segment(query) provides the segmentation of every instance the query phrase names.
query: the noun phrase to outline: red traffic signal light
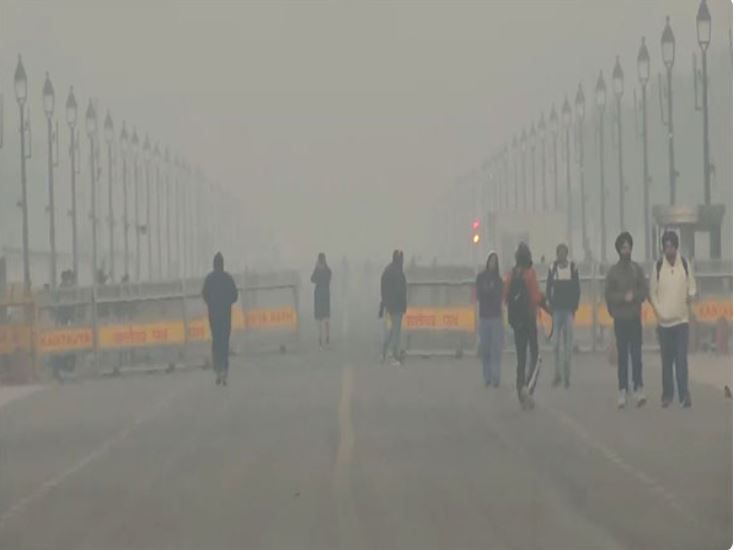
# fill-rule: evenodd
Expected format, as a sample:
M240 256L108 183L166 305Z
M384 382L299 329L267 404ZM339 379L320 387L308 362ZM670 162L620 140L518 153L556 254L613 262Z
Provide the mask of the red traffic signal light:
M472 228L475 232L476 231L480 228L480 221L479 219L475 219L472 224Z

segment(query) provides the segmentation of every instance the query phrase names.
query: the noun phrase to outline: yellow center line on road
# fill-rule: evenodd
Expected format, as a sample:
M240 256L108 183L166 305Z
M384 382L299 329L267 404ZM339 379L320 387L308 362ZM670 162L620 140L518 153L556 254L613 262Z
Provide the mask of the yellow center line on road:
M335 501L337 507L338 529L341 548L356 548L355 540L358 530L358 522L352 493L351 470L355 441L355 437L352 420L352 397L354 389L355 379L354 367L347 366L342 369L341 378L340 400L338 409L339 441L334 472L333 484Z

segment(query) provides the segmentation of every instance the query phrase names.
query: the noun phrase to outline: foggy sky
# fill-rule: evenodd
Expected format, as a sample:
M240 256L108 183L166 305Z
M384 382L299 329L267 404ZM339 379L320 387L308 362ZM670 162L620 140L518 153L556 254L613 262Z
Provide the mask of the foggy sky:
M90 95L98 98L103 110L110 108L118 133L122 119L201 166L210 179L233 191L243 202L243 248L265 239L280 246L281 255L301 262L322 250L331 256L386 257L395 246L424 251L431 248L425 227L437 213L436 204L459 175L478 165L526 121L532 121L584 81L588 99L599 68L609 73L618 53L631 82L641 35L647 35L653 75L661 68L659 37L669 12L679 54L675 72L690 73L690 53L696 49L695 15L699 1L634 0L438 2L31 2L0 0L0 92L5 95L6 144L18 123L12 83L17 53L23 53L35 125L42 124L41 86L47 69L57 90L57 112L63 126L63 104L73 83L82 114ZM726 49L732 8L728 0L709 1L713 20L712 49ZM14 146L0 150L0 162L18 164ZM31 180L45 182L44 162L37 159ZM2 197L14 197L18 182L3 181ZM45 242L45 228L32 234L32 242ZM57 177L61 186L67 184L64 167ZM2 224L19 225L19 218Z

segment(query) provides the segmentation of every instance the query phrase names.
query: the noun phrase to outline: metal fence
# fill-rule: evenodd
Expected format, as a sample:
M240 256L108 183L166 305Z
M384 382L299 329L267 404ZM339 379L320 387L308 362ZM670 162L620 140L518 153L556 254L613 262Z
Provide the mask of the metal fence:
M58 377L77 368L91 367L98 371L113 371L133 367L163 367L171 371L178 365L207 366L210 362L210 337L206 307L201 297L202 278L153 283L108 285L92 287L69 287L43 291L23 300L16 295L6 296L0 302L0 380L19 377L13 373L19 370L26 372L25 379L37 377L39 367L47 366ZM232 308L232 348L235 352L265 343L284 351L298 340L298 277L291 272L271 274L246 273L235 276L240 301Z

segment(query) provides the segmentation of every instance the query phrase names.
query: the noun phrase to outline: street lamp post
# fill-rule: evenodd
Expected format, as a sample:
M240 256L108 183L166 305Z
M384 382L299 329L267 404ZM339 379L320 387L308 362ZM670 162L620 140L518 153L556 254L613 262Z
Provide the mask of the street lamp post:
M643 36L637 59L638 76L641 87L642 119L643 177L643 188L644 240L645 260L651 259L651 236L650 217L649 194L649 187L650 179L648 167L647 97L646 92L647 84L649 80L650 68L649 54Z
M169 150L167 147L164 154L165 170L165 177L164 181L165 185L166 205L166 257L167 261L166 276L170 279L172 275L172 254L170 225L171 215L171 189L170 164L170 155Z
M703 122L703 155L704 177L704 204L708 207L711 203L711 175L712 167L710 159L709 124L708 91L707 52L711 37L711 17L705 0L701 0L697 16L697 36L702 55L702 90L703 96L702 100ZM719 227L711 230L710 237L711 247L711 256L717 259L721 257L721 231Z
M559 209L558 184L558 158L557 147L559 128L559 123L555 105L553 105L550 113L549 120L550 127L553 140L553 167L554 189L554 209Z
M127 283L129 280L129 226L128 203L127 170L128 140L128 135L125 122L123 122L122 130L119 138L122 166L122 180L123 202L123 242L124 264L124 271L123 278Z
M662 56L666 69L667 80L668 112L667 122L668 132L669 162L670 198L670 204L674 205L676 201L676 174L674 154L674 135L673 112L672 71L675 58L675 38L670 23L670 17L666 16L666 24L661 39Z
M509 163L509 148L507 143L505 143L503 151L503 156L504 186L504 203L505 209L509 209L510 205L510 186Z
M514 135L512 142L513 157L514 171L514 208L517 213L519 210L519 189L518 166L518 142L517 135Z
M97 268L97 224L96 201L96 177L95 154L95 143L97 128L96 114L91 99L90 99L86 113L86 129L90 144L90 173L91 195L91 218L92 258L91 262L92 284L94 286L98 285Z
M584 147L583 132L585 113L585 98L583 92L582 85L579 84L575 100L577 123L578 149L579 165L579 180L581 195L582 233L582 246L584 253L584 259L588 261L591 257L591 252L589 246L587 231L586 214L585 177L584 170Z
M625 195L623 165L623 149L622 126L622 98L624 86L624 75L619 60L619 56L617 56L612 75L613 85L613 89L616 101L617 119L617 136L619 187L619 203L620 231L625 231Z
M151 148L148 134L146 136L143 148L145 157L146 199L146 221L145 230L147 243L148 259L147 268L149 281L153 281L153 270L152 266L153 262L151 231L151 209L150 176Z
M532 211L537 211L537 200L536 177L536 167L535 163L536 157L536 134L535 123L532 123L529 136L531 155L531 192L530 192L532 204Z
M113 194L113 161L112 157L113 153L112 148L114 137L114 128L110 113L107 111L104 123L105 138L108 146L108 216L109 238L110 270L110 282L114 282L115 278L115 258L114 235L114 217Z
M600 262L606 263L606 247L607 243L606 236L606 214L605 201L606 195L605 184L604 161L604 112L606 104L606 86L601 71L596 84L596 100L599 116L599 129L600 175L600 238L601 242L600 253Z
M162 280L162 275L163 253L161 243L162 226L161 205L161 184L160 173L161 155L158 143L156 143L153 153L155 161L155 169L156 209L156 243L157 257L156 276L158 280Z
M565 129L565 145L566 177L566 199L567 229L567 244L569 248L569 252L573 253L572 224L572 204L571 181L571 164L570 139L572 118L570 105L567 96L563 104L561 113L563 125Z
M78 111L77 106L72 87L70 89L66 104L66 117L70 132L70 146L69 150L71 169L71 204L70 211L72 235L72 268L74 276L74 280L77 281L79 273L78 250L77 215L76 184L77 167L76 162L78 145L76 141L76 134L75 129Z
M26 130L25 107L27 96L27 79L22 60L19 54L14 79L15 91L20 113L21 177L21 190L22 196L20 205L22 210L22 237L23 255L24 289L26 294L30 293L31 285L29 254L28 213L27 192L26 169Z
M521 152L521 157L522 179L523 201L523 207L527 213L529 206L527 189L526 166L527 135L527 134L524 128L520 137Z
M135 279L139 283L141 279L141 229L139 209L139 180L138 176L139 172L139 140L136 128L134 128L131 140L131 144L133 167L133 189L134 211L134 220L136 243L136 256L135 269L136 275Z
M57 260L55 230L55 211L54 188L53 174L55 165L54 158L54 141L53 116L55 104L55 96L53 86L47 72L43 90L44 109L47 120L48 148L48 181L49 203L49 229L50 255L50 287L55 290L57 282Z
M538 126L538 130L540 138L541 154L541 174L542 196L542 204L543 212L547 211L548 207L547 200L546 177L546 125L544 116L542 113Z

